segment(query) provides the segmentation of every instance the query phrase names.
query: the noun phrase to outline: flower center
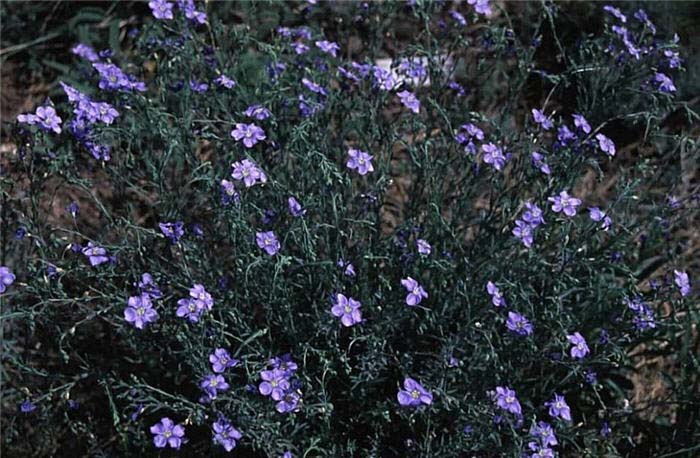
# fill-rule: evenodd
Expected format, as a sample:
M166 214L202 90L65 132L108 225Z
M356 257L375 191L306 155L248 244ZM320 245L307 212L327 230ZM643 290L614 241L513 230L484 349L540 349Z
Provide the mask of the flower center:
M145 314L145 310L144 307L138 307L137 310L136 309L138 315L143 316Z
M271 383L272 387L276 387L278 386L278 382L275 380L274 379Z
M172 436L172 432L168 430L163 433L163 434L166 438L170 438Z
M210 380L210 386L214 387L217 386L218 382L219 381L215 378L214 378Z
M417 399L421 396L420 395L419 391L414 389L414 390L411 391L411 397L415 399Z
M511 396L507 396L505 399L506 403L509 404L513 403L515 399Z
M191 312L195 312L196 308L196 305L194 303L190 303L188 307L189 311Z
M349 314L350 313L352 312L352 308L349 306L345 306L344 309L345 313Z

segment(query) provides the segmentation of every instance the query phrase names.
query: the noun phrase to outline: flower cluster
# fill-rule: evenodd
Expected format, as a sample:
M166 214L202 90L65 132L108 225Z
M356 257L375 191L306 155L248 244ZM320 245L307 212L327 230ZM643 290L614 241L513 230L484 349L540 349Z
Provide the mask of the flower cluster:
M270 396L276 403L276 410L280 413L286 413L298 410L302 394L300 389L301 385L295 375L298 366L289 353L272 359L267 363L272 369L267 369L260 372L261 381L258 387L258 391L264 396Z

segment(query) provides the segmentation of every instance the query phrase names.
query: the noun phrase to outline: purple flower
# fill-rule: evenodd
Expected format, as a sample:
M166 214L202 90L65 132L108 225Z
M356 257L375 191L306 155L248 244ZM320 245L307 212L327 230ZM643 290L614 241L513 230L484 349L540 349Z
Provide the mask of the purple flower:
M337 57L337 53L340 49L340 47L337 43L324 40L322 41L316 41L315 46L325 53L332 55L333 57Z
M567 339L572 345L570 353L573 358L579 359L583 359L590 351L585 339L579 332L576 332L572 335L568 335Z
M585 117L579 114L573 114L574 122L575 127L582 131L586 134L588 134L591 132L591 128L588 122Z
M680 58L679 53L668 49L664 51L664 56L668 58L668 66L673 69L680 68L682 62Z
M462 26L466 26L467 22L463 15L457 11L452 11L451 10L450 15L456 22Z
M256 232L256 242L258 246L266 251L268 255L272 256L276 254L280 249L281 245L273 231L269 231L267 232Z
M57 114L53 106L41 106L37 108L35 114L21 114L17 116L17 121L21 123L25 123L30 125L34 125L38 124L43 130L50 131L57 133L61 133L61 127L62 119Z
M525 210L522 216L523 221L535 227L544 224L543 213L541 209L537 205L530 202L525 202Z
M640 21L641 22L645 24L645 26L649 28L652 33L652 34L656 34L656 28L654 24L650 21L647 14L643 9L639 9L634 13L634 17Z
M400 99L402 104L413 112L418 114L420 110L420 102L413 93L405 90L397 93Z
M532 158L533 165L546 175L551 175L551 170L548 164L544 161L544 157L541 153L537 152L532 152L531 156Z
M281 400L285 392L290 388L290 384L287 375L284 371L277 369L267 370L261 371L260 375L263 381L260 384L258 388L260 393L265 396L271 396L273 400L277 401Z
M289 197L288 200L288 209L290 214L295 217L303 216L306 212L306 210L302 208L301 204L293 197Z
M25 400L20 403L19 409L21 413L30 413L36 409L36 405L29 400Z
M146 90L145 84L137 80L133 77L125 74L120 68L113 64L109 63L99 63L93 63L93 67L97 70L100 76L99 87L104 90L124 90L128 91L133 90L142 91L142 92Z
M474 5L475 11L479 14L489 16L492 12L490 8L490 0L468 0L468 4Z
M502 295L499 289L495 284L488 280L486 287L487 291L492 297L492 304L498 307L507 306L505 298Z
M243 143L246 148L251 148L260 141L265 140L266 136L263 129L253 124L236 123L236 128L231 131L231 136L237 141L243 140Z
M552 209L556 214L563 211L565 215L571 217L576 215L576 211L577 207L581 205L581 200L570 196L566 190L560 192L559 196L548 197L548 201L552 202Z
M212 374L207 376L201 381L200 386L209 398L211 400L216 399L218 393L221 392L228 391L229 385L225 380L222 375Z
M555 458L554 452L552 449L537 442L532 441L527 444L529 449L534 452L532 455L523 454L523 456L526 456L530 458Z
M159 223L159 227L161 231L166 237L170 239L171 243L176 244L184 234L184 223L181 221L174 222Z
M659 90L667 93L676 92L676 88L671 78L661 72L657 72L654 77L654 81L658 84Z
M242 438L242 434L234 427L231 424L226 418L221 418L212 425L213 433L213 441L223 446L226 451L229 452L233 450L236 446L236 442Z
M148 4L151 10L154 17L161 20L169 20L173 19L173 15L172 10L174 5L171 3L164 0L151 0Z
M105 249L101 247L95 245L90 241L87 246L82 249L82 253L88 258L91 265L96 266L109 261L109 258Z
M342 326L349 327L361 322L362 318L360 307L361 307L361 303L350 297L346 297L345 295L338 293L335 297L331 311L334 316L342 318L341 319Z
M516 396L516 392L508 387L504 387L498 386L496 389L495 400L498 407L507 412L512 413L516 415L521 415L522 411L521 406Z
M212 365L213 372L218 373L223 373L227 368L231 367L235 367L239 362L239 361L231 357L227 350L222 348L217 348L213 353L209 355L209 360Z
M340 267L345 267L344 271L344 275L348 276L349 277L355 277L356 275L355 269L352 263L348 261L345 261L341 259L336 264Z
M8 286L12 285L16 278L16 277L7 266L0 266L0 294L2 294L6 291Z
M185 12L185 17L190 20L196 23L201 24L205 23L207 17L205 13L200 11L196 11L195 6L193 0L178 0L178 4L179 8Z
M214 82L218 85L225 88L230 89L231 89L236 86L236 82L232 79L228 77L225 75L221 75L215 79Z
M285 451L281 458L293 458L293 456L291 452L289 451Z
M135 285L141 292L141 293L146 295L153 299L157 299L162 297L162 294L160 290L149 273L143 273L139 282Z
M127 306L124 311L124 316L127 322L131 323L138 329L142 329L150 322L155 322L158 318L158 314L153 308L150 296L146 294L143 294L139 296L133 296L128 298Z
M167 417L162 417L160 423L157 423L150 427L150 431L154 436L153 441L156 447L163 448L167 445L175 449L179 449L181 445L187 441L184 437L185 433L185 428L181 425L175 425L171 419Z
M413 57L411 58L405 58L401 59L398 69L398 73L409 77L418 80L425 78L428 74L427 70L424 64L426 60L419 57Z
M603 134L600 133L596 135L596 139L598 140L599 146L602 151L606 153L610 156L614 156L616 151L614 142Z
M370 172L374 171L371 161L372 161L373 156L363 151L354 148L350 148L348 151L349 158L346 165L350 169L356 169L360 175L364 175Z
M608 422L603 422L600 432L600 434L603 438L607 438L609 437L611 433L611 429Z
M296 54L300 55L306 53L310 49L309 46L300 41L296 41L296 42L291 43L291 45L294 50Z
M192 288L188 291L191 299L198 302L198 307L203 310L210 310L213 308L214 302L211 294L206 291L203 285L199 284L194 284Z
M397 396L398 401L401 406L416 407L422 404L428 405L432 404L433 399L433 395L429 392L419 383L415 380L409 377L405 377L403 384L403 389L399 389Z
M258 183L262 184L267 182L267 176L257 165L254 161L247 159L232 163L232 178L238 181L243 181L246 187L250 187Z
M508 314L508 318L506 322L506 327L513 332L521 336L527 336L533 334L533 327L531 323L522 315L516 312L509 311Z
M423 298L428 298L428 294L418 282L410 277L405 278L407 279L402 279L401 283L404 287L409 292L406 298L406 304L410 306L414 306L419 305Z
M380 67L374 65L373 70L373 75L375 84L382 90L389 91L393 89L396 84L395 80L390 71Z
M484 153L484 162L491 165L494 168L499 171L504 167L506 162L506 158L501 148L497 146L492 143L482 144L482 149Z
M524 221L520 220L515 221L516 226L512 230L512 234L517 238L521 240L524 245L528 248L530 248L534 242L534 226Z
M301 83L308 89L312 92L319 94L323 96L327 96L328 94L327 90L326 89L310 80L306 78L302 78Z
M431 246L426 240L422 239L417 239L416 242L418 252L423 255L429 255L431 252Z
M251 105L245 110L244 114L248 117L254 118L258 120L264 120L270 117L271 115L270 111L264 107L260 105Z
M193 92L202 93L206 92L208 89L208 84L192 79L189 82L189 86L190 88Z
M682 297L688 296L690 294L691 288L688 275L686 272L682 271L674 270L674 281L676 285L679 289Z
M563 145L567 145L571 141L575 140L576 138L575 134L565 125L563 125L558 128L557 134L557 138L559 142Z
M554 418L560 418L566 421L571 421L572 419L569 407L565 400L564 396L559 395L555 393L554 399L545 403L545 406L549 408L549 415Z
M233 202L234 203L238 203L240 200L240 195L236 189L233 183L223 178L220 183L221 196L221 200L223 205L228 205Z
M606 213L597 207L590 207L589 210L590 214L590 218L594 221L598 222L603 221L601 228L605 231L609 231L612 221L610 217L606 215Z
M536 425L533 424L529 432L530 436L540 442L542 446L546 447L551 446L556 446L558 443L552 426L547 423L543 421L539 421Z
M176 316L180 317L184 317L188 319L192 322L198 322L203 310L201 307L201 303L195 300L187 298L181 298L177 303L179 306L176 311Z
M627 23L627 19L626 17L619 9L614 7L610 5L604 5L603 10L611 14L618 19L623 23Z
M552 128L553 124L552 120L548 117L541 111L537 109L532 109L531 111L533 115L535 122L541 126L544 130L548 130Z
M296 391L290 390L285 393L277 403L275 407L279 413L285 413L296 410L298 406L300 399L300 394Z
M291 355L288 353L281 356L270 359L268 363L275 369L278 369L285 373L287 377L291 376L298 368L297 363L293 360Z
M95 62L99 60L99 57L95 50L90 46L82 43L78 43L71 49L71 53L76 55L91 62Z

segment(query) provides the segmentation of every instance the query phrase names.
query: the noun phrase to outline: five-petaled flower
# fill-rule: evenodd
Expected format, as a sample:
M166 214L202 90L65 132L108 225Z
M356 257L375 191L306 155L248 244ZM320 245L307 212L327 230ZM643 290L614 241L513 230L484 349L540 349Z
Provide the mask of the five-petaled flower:
M521 406L516 396L516 392L508 387L507 386L503 387L500 386L496 387L495 400L498 407L505 411L512 413L516 415L521 415L522 411Z
M674 270L674 281L676 285L679 289L682 297L684 297L690 294L691 288L688 274L683 271Z
M228 453L235 448L238 440L242 438L240 431L233 426L227 418L221 418L212 425L213 433L213 441L221 445Z
M149 322L153 322L158 319L158 315L152 305L151 296L145 293L138 296L128 297L127 306L124 311L124 314L126 321L131 323L138 329L143 329Z
M403 384L403 389L400 388L397 394L398 401L401 406L416 407L422 404L429 405L433 402L433 395L428 391L418 382L410 377L405 377Z
M414 93L405 90L397 93L397 94L401 101L404 106L409 109L414 113L418 114L420 110L420 102L417 98Z
M613 141L602 133L598 133L595 138L598 140L599 146L602 151L606 153L610 156L614 156L616 152L615 145Z
M420 284L414 279L410 277L405 278L407 279L402 279L401 283L408 292L405 301L408 306L415 306L419 304L424 298L428 298L428 294Z
M578 331L573 334L567 336L567 340L572 344L570 351L571 357L578 359L583 359L590 351L585 339Z
M531 323L522 315L516 312L510 311L508 314L508 318L506 322L507 328L513 332L521 336L525 336L533 334L533 327Z
M353 148L348 149L348 155L349 157L346 166L350 169L356 169L360 175L364 175L370 172L374 171L374 169L371 161L372 161L373 156L363 151Z
M87 246L82 249L82 253L88 258L91 265L96 266L109 261L109 257L107 255L107 251L103 248L92 243L94 242L89 242Z
M236 359L232 358L227 350L222 348L217 348L213 353L209 355L209 361L212 365L212 369L214 373L223 373L227 368L234 367L240 362Z
M175 449L179 449L181 445L186 442L185 436L185 428L179 424L176 425L169 417L163 417L160 422L155 424L150 427L150 431L154 436L153 441L156 447L161 448L168 446Z
M571 421L572 417L571 416L570 408L566 402L564 396L555 393L554 399L545 403L545 406L549 408L549 415L554 418L560 418L566 421Z
M263 184L267 182L267 176L257 165L254 161L246 159L232 163L232 170L231 177L235 180L244 182L245 187L251 187L258 183Z
M264 249L267 254L271 256L277 254L280 249L281 245L273 231L269 231L265 232L256 232L256 242L258 246L262 249Z
M334 316L341 318L341 322L345 327L349 327L361 322L362 318L360 307L361 307L361 303L350 297L346 297L345 295L338 293L335 297L331 311Z
M556 213L562 212L567 216L572 217L576 215L577 207L581 205L581 200L574 197L570 196L566 190L560 192L558 196L553 196L548 198L548 201L552 202L552 210Z
M4 266L0 266L0 294L2 294L6 291L7 287L11 285L15 281L16 277L15 276L8 267Z
M254 124L236 123L235 129L231 131L231 136L237 141L243 141L244 146L247 148L251 148L259 142L267 138L263 129Z

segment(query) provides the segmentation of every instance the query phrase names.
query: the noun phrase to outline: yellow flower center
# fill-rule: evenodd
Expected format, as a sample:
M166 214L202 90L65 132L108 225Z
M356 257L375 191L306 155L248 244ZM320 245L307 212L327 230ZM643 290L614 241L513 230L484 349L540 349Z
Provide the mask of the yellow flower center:
M352 312L352 308L349 306L345 306L344 309L345 313L350 313Z
M415 399L417 399L421 396L420 395L419 391L414 389L414 390L411 391L411 397Z
M169 431L165 431L163 434L166 438L170 438L172 436L172 432L168 430Z

